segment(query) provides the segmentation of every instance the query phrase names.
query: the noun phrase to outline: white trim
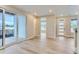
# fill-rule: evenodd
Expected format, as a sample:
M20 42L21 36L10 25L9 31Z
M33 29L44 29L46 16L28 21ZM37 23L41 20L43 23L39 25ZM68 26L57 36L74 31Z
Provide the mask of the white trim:
M48 36L50 37L45 37L49 39L54 39L55 41L56 37L54 37Z
M35 38L34 34L33 36L27 38L27 40Z

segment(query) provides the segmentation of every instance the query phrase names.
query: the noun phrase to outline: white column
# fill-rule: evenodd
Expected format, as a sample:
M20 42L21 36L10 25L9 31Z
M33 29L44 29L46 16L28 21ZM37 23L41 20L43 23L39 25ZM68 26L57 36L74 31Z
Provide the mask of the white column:
M46 34L47 38L56 39L56 17L54 16L47 16L47 27L46 31L47 35Z

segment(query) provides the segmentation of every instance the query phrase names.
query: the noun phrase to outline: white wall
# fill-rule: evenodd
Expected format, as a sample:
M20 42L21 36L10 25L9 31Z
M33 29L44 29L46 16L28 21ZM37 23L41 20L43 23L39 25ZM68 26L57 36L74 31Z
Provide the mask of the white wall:
M47 38L54 38L55 40L56 36L56 17L54 16L47 16L47 29L46 30L47 34Z
M35 17L35 36L40 36L40 17Z
M30 14L28 14L27 17L27 37L30 38L35 36L35 24L36 20L35 16L34 16Z

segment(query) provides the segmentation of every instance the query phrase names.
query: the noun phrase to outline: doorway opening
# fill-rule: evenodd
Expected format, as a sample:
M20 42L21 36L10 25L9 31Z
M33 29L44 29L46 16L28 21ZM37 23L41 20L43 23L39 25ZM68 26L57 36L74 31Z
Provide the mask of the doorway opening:
M46 39L46 17L41 17L40 22L40 33L41 39Z

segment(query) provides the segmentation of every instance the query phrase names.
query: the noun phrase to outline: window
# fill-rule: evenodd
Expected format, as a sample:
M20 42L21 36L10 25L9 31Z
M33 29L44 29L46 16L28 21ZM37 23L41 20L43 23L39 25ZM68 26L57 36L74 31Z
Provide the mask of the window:
M44 32L46 31L46 18L45 17L41 17L41 31Z
M26 17L24 16L18 16L18 36L19 40L24 40L26 37Z
M71 19L71 32L75 32L74 31L77 27L77 19Z

